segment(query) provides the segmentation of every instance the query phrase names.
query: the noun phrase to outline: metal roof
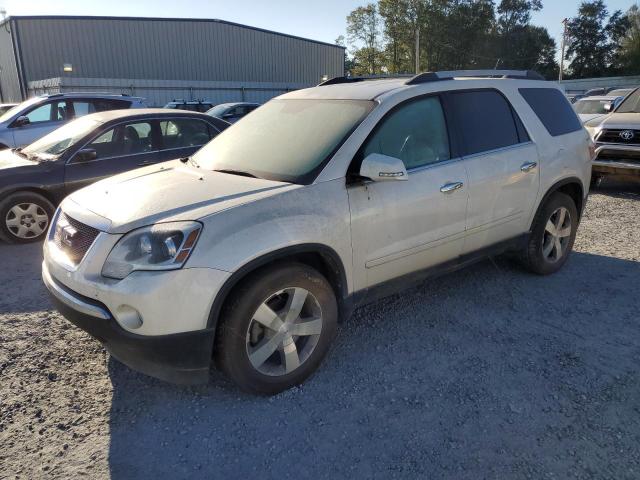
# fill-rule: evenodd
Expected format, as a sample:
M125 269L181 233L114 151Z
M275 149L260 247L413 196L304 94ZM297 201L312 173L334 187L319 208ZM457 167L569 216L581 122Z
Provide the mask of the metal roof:
M346 50L346 47L339 45L312 39L270 30L246 25L219 19L191 18L164 17L108 16L86 16L52 15L31 15L23 16L17 15L7 17L2 21L0 21L1 26L13 19L16 20L24 19L35 20L46 20L50 19L57 20L114 20L118 21L125 20L155 21L164 22L199 22L218 23L281 36L327 46L329 46Z

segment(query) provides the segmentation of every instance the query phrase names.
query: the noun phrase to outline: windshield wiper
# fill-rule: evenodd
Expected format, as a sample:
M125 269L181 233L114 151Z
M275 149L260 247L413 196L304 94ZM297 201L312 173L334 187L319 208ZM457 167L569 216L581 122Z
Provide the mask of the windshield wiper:
M245 171L230 169L218 169L213 171L223 173L229 174L247 177L256 178L260 178L255 175L251 173Z
M12 152L20 156L20 157L27 158L28 160L28 155L23 152L22 153L22 148L14 148L13 147Z
M189 163L193 166L197 168L200 168L199 164L193 158L189 156L190 157L185 157L180 159L181 162L184 163Z

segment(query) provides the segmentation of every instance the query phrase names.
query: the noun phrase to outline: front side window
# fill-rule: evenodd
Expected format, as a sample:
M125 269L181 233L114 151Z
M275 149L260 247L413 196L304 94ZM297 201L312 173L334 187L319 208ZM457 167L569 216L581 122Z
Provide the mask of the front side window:
M439 98L435 97L429 97L402 105L384 118L364 147L363 158L373 153L377 153L401 159L407 169L410 169L450 159L450 148L445 118Z
M139 154L154 151L152 137L152 126L150 122L134 122L136 123L122 124L110 129L100 135L85 148L95 149L97 154L97 159Z
M204 145L209 142L211 138L209 126L203 121L191 119L173 119L175 120L164 121L160 122L160 128L163 140L163 147L166 149L191 147Z
M511 106L501 94L493 90L451 92L451 107L457 122L463 142L463 150L466 155L471 155L516 145L521 142L517 120Z
M62 121L68 118L66 102L61 101L59 102L50 102L35 108L25 115L29 120L30 123L37 123L53 121Z
M310 183L324 165L352 131L358 126L374 107L374 102L367 100L284 99L283 99L272 100L232 127L225 130L192 157L201 167L213 170L231 172L279 181L298 183Z

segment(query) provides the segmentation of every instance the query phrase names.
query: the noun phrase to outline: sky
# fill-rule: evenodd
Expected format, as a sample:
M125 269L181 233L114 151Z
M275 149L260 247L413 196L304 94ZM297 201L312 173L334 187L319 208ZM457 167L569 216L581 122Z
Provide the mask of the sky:
M61 15L136 16L211 18L221 19L327 42L333 43L338 36L345 34L346 16L356 7L371 2L366 0L324 0L320 2L305 0L235 0L229 1L211 0L133 0L0 0L0 7L4 7L9 15ZM547 28L559 47L562 33L561 22L563 18L575 16L580 0L543 0L544 9L534 15L533 23ZM636 2L632 0L604 0L610 12L620 9L625 11Z

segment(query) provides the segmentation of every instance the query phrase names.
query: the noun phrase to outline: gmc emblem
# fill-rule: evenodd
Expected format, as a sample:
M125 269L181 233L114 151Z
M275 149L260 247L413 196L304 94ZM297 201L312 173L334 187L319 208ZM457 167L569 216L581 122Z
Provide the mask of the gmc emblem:
M69 247L73 247L73 242L75 235L79 232L72 226L68 224L60 228L60 239L61 243Z

